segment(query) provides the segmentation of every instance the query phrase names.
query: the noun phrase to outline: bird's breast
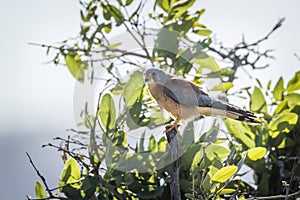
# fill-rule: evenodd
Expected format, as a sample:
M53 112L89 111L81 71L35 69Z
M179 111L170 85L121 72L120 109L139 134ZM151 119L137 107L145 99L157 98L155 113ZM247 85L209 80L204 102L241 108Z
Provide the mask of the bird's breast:
M157 102L161 108L165 109L166 111L170 113L171 116L175 119L179 118L180 119L188 119L198 115L198 110L193 107L187 107L180 104L180 102L178 103L176 102L172 99L167 96L163 93L164 87L164 86L157 84L153 83L149 83L148 86L149 90L151 94Z

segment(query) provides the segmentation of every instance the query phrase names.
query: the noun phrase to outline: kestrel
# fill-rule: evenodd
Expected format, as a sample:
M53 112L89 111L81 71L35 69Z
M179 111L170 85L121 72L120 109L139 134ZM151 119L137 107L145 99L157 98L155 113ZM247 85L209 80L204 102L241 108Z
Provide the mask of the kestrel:
M254 124L261 124L253 112L242 109L237 106L233 105L229 103L218 99L211 96L207 93L202 90L202 88L191 82L166 73L160 69L154 68L150 68L145 73L145 81L147 84L150 92L161 108L165 109L172 117L175 121L168 131L174 128L177 130L178 124L181 120L185 120L202 116L222 116L237 120Z

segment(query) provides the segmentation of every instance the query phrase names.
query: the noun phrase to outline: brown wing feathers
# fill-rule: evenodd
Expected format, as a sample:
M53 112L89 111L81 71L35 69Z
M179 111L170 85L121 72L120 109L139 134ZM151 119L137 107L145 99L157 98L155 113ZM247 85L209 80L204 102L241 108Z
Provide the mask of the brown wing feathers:
M218 113L218 115L222 115L233 119L249 123L260 124L261 122L257 120L257 118L253 112L242 109L236 106L231 104L212 97L205 93L201 88L194 84L175 77L172 77L166 84L164 87L163 92L165 95L172 99L176 102L188 107L196 106L203 107L208 107L212 108L212 114L214 113ZM184 86L182 89L177 86ZM219 112L223 110L225 112ZM213 110L216 109L215 112Z

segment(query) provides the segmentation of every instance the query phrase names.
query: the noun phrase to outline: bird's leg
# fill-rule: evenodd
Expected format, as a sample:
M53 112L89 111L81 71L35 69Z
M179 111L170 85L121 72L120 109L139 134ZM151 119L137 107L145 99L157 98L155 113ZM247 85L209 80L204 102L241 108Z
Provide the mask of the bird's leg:
M179 121L180 121L179 117L177 117L174 123L172 123L166 126L167 129L163 132L166 133L170 132L172 129L176 128L175 129L178 134Z

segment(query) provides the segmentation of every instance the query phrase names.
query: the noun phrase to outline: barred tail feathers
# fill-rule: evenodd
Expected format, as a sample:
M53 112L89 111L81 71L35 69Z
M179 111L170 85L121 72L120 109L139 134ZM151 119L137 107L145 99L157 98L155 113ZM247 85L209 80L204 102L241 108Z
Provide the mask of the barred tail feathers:
M209 116L222 116L230 118L236 120L252 124L256 124L257 125L262 123L254 113L250 111L242 109L236 106L229 103L218 100L213 100L211 107L199 107L199 114Z

